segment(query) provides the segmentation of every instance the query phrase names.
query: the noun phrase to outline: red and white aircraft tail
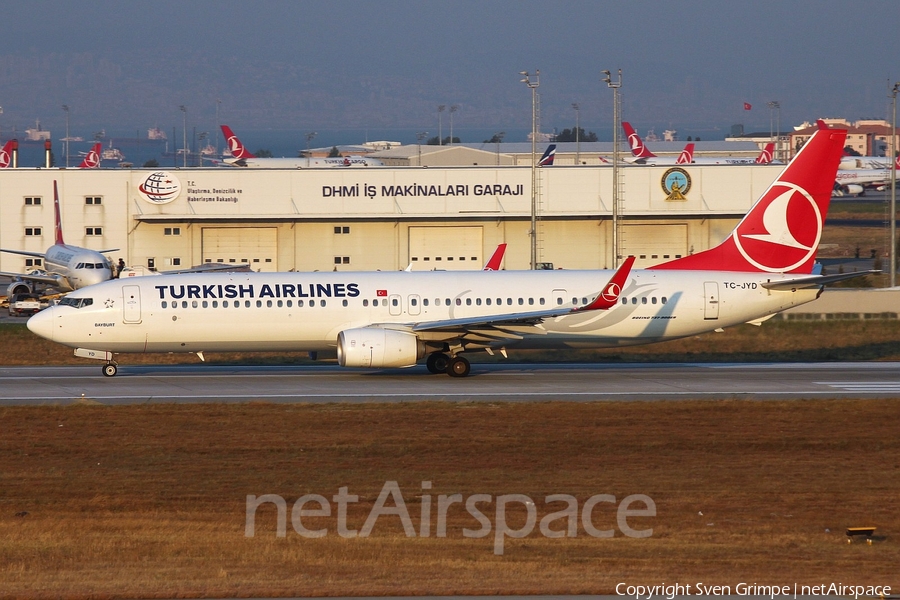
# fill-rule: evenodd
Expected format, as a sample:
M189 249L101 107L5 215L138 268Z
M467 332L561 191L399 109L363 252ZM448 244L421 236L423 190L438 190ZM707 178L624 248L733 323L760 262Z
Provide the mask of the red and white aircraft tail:
M714 248L652 267L651 269L754 272L812 274L817 249L821 238L833 187L832 178L823 177L822 173L836 173L847 134L846 130L827 129L816 132L744 217L726 240Z
M229 150L232 156L236 159L256 158L254 154L250 153L233 132L227 125L221 125L222 130Z
M57 185L57 181L54 179L54 200L55 222L55 244L60 245L65 245L63 237L61 218L59 197Z
M0 168L8 168L12 166L12 157L13 147L16 140L12 139L7 141L7 142L0 151Z
M677 160L675 164L679 165L686 164L691 164L693 161L693 154L695 145L693 142L689 142L682 151Z
M627 138L632 154L635 159L641 159L656 158L656 155L651 152L646 146L641 138L628 122L623 121L622 126Z
M98 168L100 164L100 159L101 143L96 143L92 148L85 156L83 160L78 167L79 169Z
M769 142L763 149L757 157L755 161L756 164L769 164L773 161L774 157L774 149L775 145L774 142Z

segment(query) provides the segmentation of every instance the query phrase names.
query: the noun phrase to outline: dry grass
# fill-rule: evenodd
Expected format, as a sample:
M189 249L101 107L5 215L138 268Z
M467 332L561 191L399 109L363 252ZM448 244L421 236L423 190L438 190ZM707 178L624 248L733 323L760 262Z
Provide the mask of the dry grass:
M900 487L900 441L895 433L899 409L891 401L799 401L795 402L563 403L477 405L432 403L383 405L198 405L26 407L1 408L0 597L62 598L525 593L612 593L616 583L704 582L734 585L742 580L770 584L845 582L898 585L900 515L895 507ZM406 538L396 517L382 517L370 538L344 539L335 533L335 518L306 519L310 527L329 527L326 538L305 539L288 528L287 538L276 538L272 507L260 509L255 538L244 538L246 494L280 494L289 502L310 491L330 498L343 485L361 498L350 512L349 525L359 529L384 482L397 479L417 528L423 480L434 482L430 494L527 494L536 500L539 519L548 512L542 499L550 493L569 493L582 501L593 494L647 494L656 501L658 513L637 525L654 527L650 539L592 539L580 527L576 538L507 540L505 556L494 556L491 539L466 539L460 530L478 525L464 510L451 510L447 538ZM872 524L885 539L872 545L844 543L844 527ZM616 524L611 508L596 511L597 526Z

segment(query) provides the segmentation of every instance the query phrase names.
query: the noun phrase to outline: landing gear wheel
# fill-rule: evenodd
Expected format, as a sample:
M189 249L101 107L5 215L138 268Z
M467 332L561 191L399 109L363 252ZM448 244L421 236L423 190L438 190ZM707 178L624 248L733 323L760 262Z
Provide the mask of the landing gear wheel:
M449 356L440 352L436 352L429 355L426 364L427 369L433 374L446 373L450 360Z
M465 377L469 375L470 371L470 364L468 360L461 356L458 356L451 359L447 368L447 374L453 377Z
M114 377L117 373L117 365L113 363L109 363L104 365L102 369L103 375L107 377Z

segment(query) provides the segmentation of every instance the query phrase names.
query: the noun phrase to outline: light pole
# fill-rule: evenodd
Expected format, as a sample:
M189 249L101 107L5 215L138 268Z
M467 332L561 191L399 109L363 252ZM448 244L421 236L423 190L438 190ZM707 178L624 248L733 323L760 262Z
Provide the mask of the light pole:
M613 188L612 235L613 257L613 267L618 268L620 255L618 230L619 226L619 180L618 176L619 162L619 138L620 102L619 93L622 83L622 70L618 68L618 81L613 81L609 69L601 72L605 75L603 80L613 91L613 108L614 115L613 138Z
M536 90L540 84L539 78L540 74L540 70L535 70L534 76L534 80L530 79L533 75L526 71L519 72L524 78L520 80L531 90L532 100L532 137L531 152L532 156L531 165L531 257L530 266L531 270L537 269L537 241L536 224L537 218L536 214L537 202L536 177L537 179L536 150L537 125L536 104Z
M68 169L69 163L69 106L64 104L61 109L65 112L66 124L65 150L66 162L66 166Z
M891 191L890 214L890 287L896 287L897 257L896 226L896 179L897 173L896 156L897 152L896 147L896 129L897 125L896 121L897 117L896 105L898 90L900 90L900 81L894 84L892 91L892 107L893 115L892 120L891 143Z
M458 110L459 106L454 104L450 106L449 110L450 116L450 141L449 145L453 145L453 114Z
M180 105L180 109L183 114L183 165L186 169L187 163L187 156L186 133L186 105Z
M216 120L215 139L215 143L216 159L220 158L218 142L219 132L221 128L219 112L222 101L218 98L216 101Z
M500 163L500 145L504 136L505 136L505 132L501 131L494 134L494 138L496 141L496 163L499 167Z
M310 153L311 155L310 145L311 141L317 136L317 132L308 132L305 136L307 149L306 153L307 161L307 169L310 165Z
M775 111L778 110L778 130L780 130L780 105L779 101L771 101L766 104L770 110L770 141L776 142L775 150L775 154L776 158L779 157L780 143L780 131L774 131L773 128ZM779 138L777 141L775 135Z
M438 146L442 145L442 112L446 109L446 105L441 104L437 106L439 117L439 125Z
M579 125L580 107L578 103L573 103L572 106L575 111L576 117L576 125L575 129L576 137L576 155L575 164L578 165L580 164L580 129Z
M428 133L426 132L417 132L416 135L418 147L418 166L422 166L421 150L421 146L422 140L426 138Z

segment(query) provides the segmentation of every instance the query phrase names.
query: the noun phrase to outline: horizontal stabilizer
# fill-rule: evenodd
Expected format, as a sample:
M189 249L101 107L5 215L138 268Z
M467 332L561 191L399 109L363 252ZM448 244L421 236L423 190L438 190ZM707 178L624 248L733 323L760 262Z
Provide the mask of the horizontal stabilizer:
M762 287L775 291L786 291L819 287L827 284L872 274L878 274L882 272L874 269L868 271L821 276L815 276L789 280L761 283Z

